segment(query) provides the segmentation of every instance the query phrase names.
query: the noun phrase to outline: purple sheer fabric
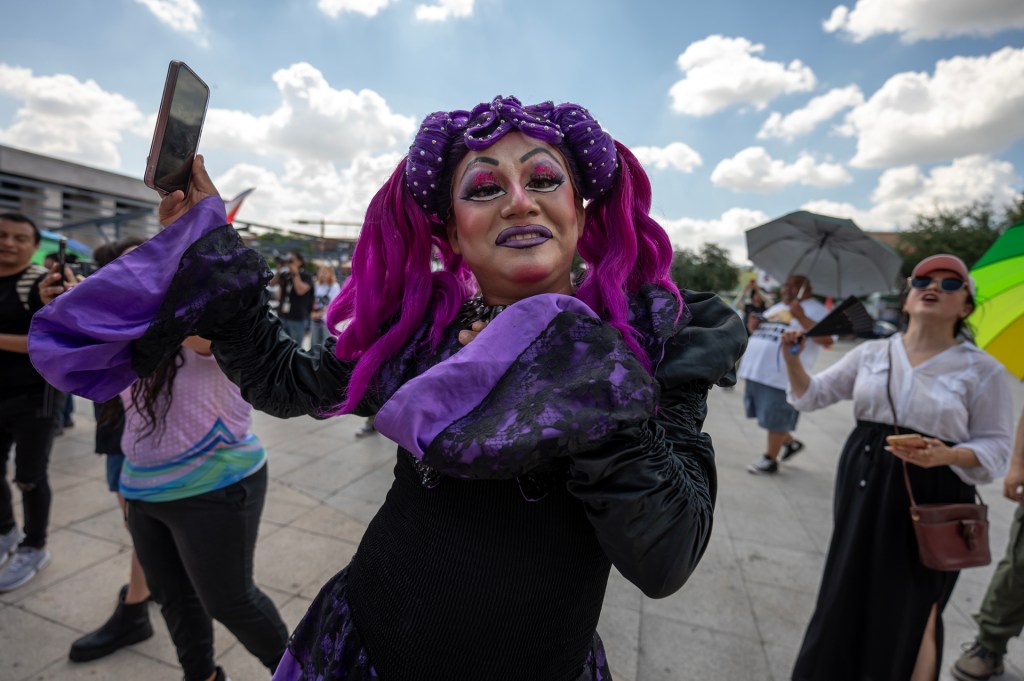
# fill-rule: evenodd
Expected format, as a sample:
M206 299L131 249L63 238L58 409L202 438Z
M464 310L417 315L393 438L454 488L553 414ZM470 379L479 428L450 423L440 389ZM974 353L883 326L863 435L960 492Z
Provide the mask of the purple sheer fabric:
M98 402L109 400L134 382L138 377L132 365L132 344L146 333L163 302L176 270L167 263L177 263L194 241L227 222L223 202L219 197L210 197L203 200L183 217L131 252L122 256L42 308L33 318L28 338L29 355L34 366L47 381L60 390L74 393Z

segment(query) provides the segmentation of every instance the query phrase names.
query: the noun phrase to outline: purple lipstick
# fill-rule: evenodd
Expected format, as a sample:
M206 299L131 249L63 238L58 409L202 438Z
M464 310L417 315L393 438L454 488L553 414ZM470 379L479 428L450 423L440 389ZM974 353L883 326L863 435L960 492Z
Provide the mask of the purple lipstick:
M552 238L552 233L547 228L540 225L533 224L522 226L514 226L501 231L495 241L495 245L513 248L530 248L541 244Z

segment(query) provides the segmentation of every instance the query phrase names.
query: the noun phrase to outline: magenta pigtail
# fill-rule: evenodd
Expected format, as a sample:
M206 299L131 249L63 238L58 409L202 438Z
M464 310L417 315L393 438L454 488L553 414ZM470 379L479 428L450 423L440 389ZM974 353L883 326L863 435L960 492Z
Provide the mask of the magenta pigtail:
M654 283L671 292L677 299L681 316L683 305L678 289L669 276L673 248L666 233L650 215L651 193L649 180L640 163L624 145L614 141L619 161L619 177L611 193L587 204L584 231L578 244L578 252L587 265L587 274L576 295L602 318L621 332L626 343L649 370L649 361L638 341L639 332L630 325L626 292L637 293L643 284Z
M405 159L370 202L352 261L352 275L327 312L327 322L332 327L347 319L352 321L339 335L336 350L339 360L357 360L350 380L347 394L337 413L348 413L354 410L363 397L382 364L401 350L424 322L428 309L434 310L429 340L437 343L445 327L453 320L466 296L460 262L456 262L449 246L442 244L444 232L443 225L423 212L405 188ZM431 272L431 259L436 247L446 269Z

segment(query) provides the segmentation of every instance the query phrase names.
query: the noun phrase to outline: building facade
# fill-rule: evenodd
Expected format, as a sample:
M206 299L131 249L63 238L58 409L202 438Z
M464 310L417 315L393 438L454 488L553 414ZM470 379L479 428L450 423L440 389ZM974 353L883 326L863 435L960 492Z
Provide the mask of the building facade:
M148 238L160 230L157 218L158 195L139 179L6 146L0 145L0 212L18 212L30 217L41 229L61 233L94 248L102 244L133 236Z

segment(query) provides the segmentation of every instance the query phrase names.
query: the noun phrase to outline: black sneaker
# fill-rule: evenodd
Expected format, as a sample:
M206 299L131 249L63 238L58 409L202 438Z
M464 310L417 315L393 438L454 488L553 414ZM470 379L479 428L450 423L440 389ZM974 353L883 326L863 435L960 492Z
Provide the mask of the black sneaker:
M793 439L784 444L781 454L781 460L785 461L796 455L798 453L804 448L804 443L795 439Z
M778 472L778 463L769 458L766 453L756 462L747 466L747 471L753 474L773 474Z

